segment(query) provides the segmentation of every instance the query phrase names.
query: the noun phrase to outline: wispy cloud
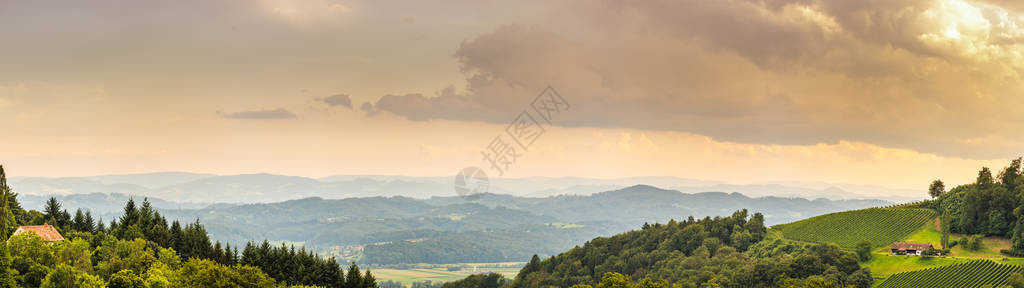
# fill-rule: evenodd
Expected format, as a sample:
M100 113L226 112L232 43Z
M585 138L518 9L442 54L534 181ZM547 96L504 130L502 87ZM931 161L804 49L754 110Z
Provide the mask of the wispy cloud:
M266 109L247 111L243 111L228 113L222 113L218 111L218 114L225 118L234 119L288 119L295 118L297 115L283 108L279 108L275 109Z
M319 97L314 100L316 100L327 104L331 106L343 106L353 110L353 108L350 97L346 94L337 94L332 96L324 97Z

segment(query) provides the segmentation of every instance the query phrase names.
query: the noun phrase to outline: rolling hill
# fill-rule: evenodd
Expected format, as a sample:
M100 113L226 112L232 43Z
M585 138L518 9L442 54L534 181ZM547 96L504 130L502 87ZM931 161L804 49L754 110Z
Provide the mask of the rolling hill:
M149 198L154 205L167 219L191 222L200 219L214 240L239 245L251 240L260 241L264 239L300 244L320 252L334 251L343 246L366 246L364 263L396 263L408 261L427 263L458 261L520 261L533 254L552 255L596 237L612 235L639 227L646 223L663 223L689 215L699 217L727 214L740 209L763 211L767 225L787 222L813 215L890 204L879 200L837 200L769 197L753 198L737 193L712 192L691 194L649 186L635 186L586 196L522 197L489 193L479 201L469 202L457 197L438 197L419 199L399 196L329 199L315 197L271 203L241 204L184 204ZM97 194L57 196L71 212L80 207L93 209L94 215L109 221L119 216L123 204L129 196L122 194ZM46 197L23 195L25 208L41 209ZM476 247L478 253L455 253L451 247Z
M786 239L818 243L834 243L845 248L852 248L861 241L869 241L873 247L882 247L904 239L922 228L924 224L936 217L935 212L929 209L907 208L871 208L827 214L791 223L777 225L771 228L779 230Z

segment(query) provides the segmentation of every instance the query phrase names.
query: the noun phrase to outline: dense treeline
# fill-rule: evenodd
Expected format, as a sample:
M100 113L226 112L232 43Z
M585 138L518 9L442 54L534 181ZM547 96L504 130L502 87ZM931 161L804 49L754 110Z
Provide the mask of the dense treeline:
M500 273L490 273L488 274L482 274L472 275L460 280L449 282L442 285L441 288L498 288L509 283Z
M996 175L987 167L983 167L978 173L975 182L957 186L946 192L944 183L940 180L934 181L929 188L929 194L936 199L923 202L919 205L938 210L948 221L950 232L971 235L982 235L1008 237L1012 239L1012 250L1008 253L1019 253L1024 252L1024 169L1022 169L1022 158L1013 160Z
M705 218L700 220L690 218L682 222L670 221L666 224L644 225L643 229L629 232L606 238L596 238L583 246L544 260L534 257L520 272L509 287L530 287L590 285L601 287L819 287L813 285L826 284L841 287L870 287L873 281L868 270L860 267L856 255L833 244L800 245L781 239L762 242L767 233L762 215L758 213L748 219L747 210L741 210L728 217ZM618 286L604 283L620 283L624 281L631 284Z
M354 264L350 265L347 276L334 258L321 258L317 254L307 251L303 248L297 251L294 247L283 245L275 247L265 241L261 244L247 243L239 260L241 264L258 267L275 279L291 284L313 285L327 287L364 288L377 287L375 278L371 272L360 273L358 266Z
M197 221L183 225L176 220L170 223L145 200L138 206L130 198L125 205L123 215L107 225L101 220L94 220L89 211L77 210L73 216L54 198L49 198L42 212L34 210L26 211L17 203L17 195L7 186L3 167L0 165L0 209L0 223L5 223L6 229L0 231L0 248L0 287L276 287L290 285L314 285L322 287L361 288L377 287L376 280L370 272L361 273L356 265L352 263L347 274L334 258L322 258L304 249L296 251L294 247L271 247L266 240L260 246L249 243L240 254L236 248L216 242L212 243L202 224ZM50 244L34 233L25 233L8 238L17 226L51 224L68 240Z

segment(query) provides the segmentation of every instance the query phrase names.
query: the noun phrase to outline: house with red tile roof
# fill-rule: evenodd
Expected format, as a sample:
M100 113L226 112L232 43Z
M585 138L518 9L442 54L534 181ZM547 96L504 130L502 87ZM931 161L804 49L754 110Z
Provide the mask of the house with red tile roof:
M892 254L897 255L921 255L924 251L928 250L933 249L933 245L929 243L914 243L896 242L892 244L891 249Z
M64 241L65 239L57 230L56 228L47 224L42 225L30 226L21 226L15 231L13 235L18 235L24 233L34 233L39 236L43 239L48 242L53 242Z

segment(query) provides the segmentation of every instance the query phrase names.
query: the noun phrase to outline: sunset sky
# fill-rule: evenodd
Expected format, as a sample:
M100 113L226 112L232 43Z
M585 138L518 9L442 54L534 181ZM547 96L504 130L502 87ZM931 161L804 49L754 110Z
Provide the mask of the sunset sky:
M453 175L466 166L486 167L480 153L549 84L571 104L522 155L503 177L552 176L600 177L671 176L743 183L778 180L823 181L923 189L937 177L954 185L970 181L982 165L997 169L1024 153L1024 4L1018 1L904 0L704 0L626 1L604 0L528 1L427 0L423 1L275 0L101 1L0 1L0 161L12 176L65 176L172 171L225 174L268 173L315 177L339 174Z

